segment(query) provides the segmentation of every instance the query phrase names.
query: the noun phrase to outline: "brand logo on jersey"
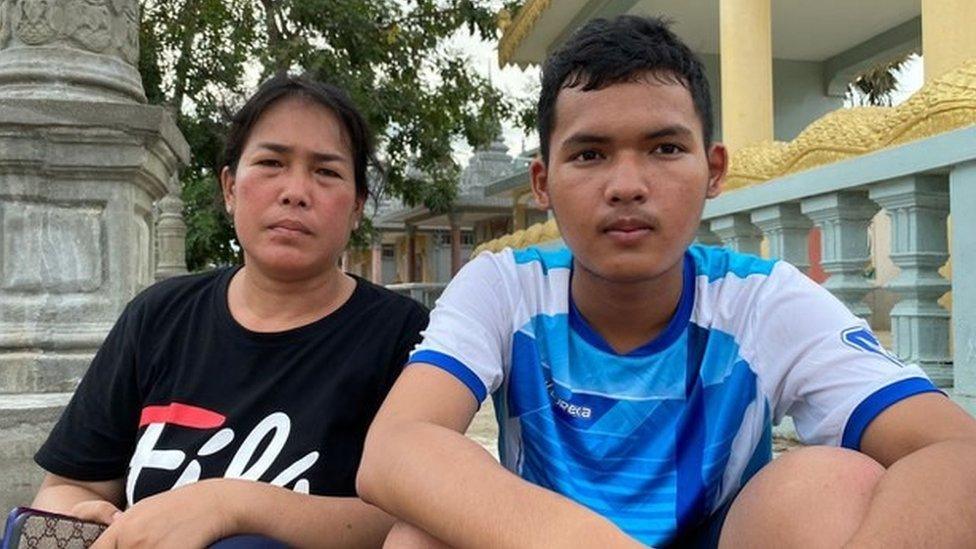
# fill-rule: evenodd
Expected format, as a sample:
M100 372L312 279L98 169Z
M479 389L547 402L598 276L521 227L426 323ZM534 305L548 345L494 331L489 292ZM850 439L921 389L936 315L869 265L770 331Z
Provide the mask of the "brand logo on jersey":
M846 345L859 350L876 354L897 365L902 366L901 362L884 348L873 334L868 328L861 326L856 326L844 330L841 335L842 340Z
M141 473L146 470L181 471L172 489L196 482L200 479L203 468L201 460L225 450L237 437L233 429L223 428L212 435L195 453L195 457L187 462L188 453L179 449L162 449L157 447L165 429L180 428L208 430L221 428L227 420L223 415L200 407L177 403L162 406L148 406L143 410L140 420L140 427L147 427L138 441L129 465L129 473L126 484L126 495L129 506L133 505L135 488ZM291 422L287 413L275 412L261 420L241 442L222 476L226 478L258 480L268 472L284 448L290 434ZM293 491L308 494L310 487L307 479L299 477L309 470L318 460L319 452L313 451L284 468L269 483L273 485L283 487L294 482ZM258 449L263 446L263 450L257 458ZM270 441L262 445L269 436Z
M584 419L588 420L592 417L593 413L592 409L587 406L573 404L562 398L557 395L554 389L554 384L549 380L546 385L548 393L554 405L560 410L566 414L574 418Z

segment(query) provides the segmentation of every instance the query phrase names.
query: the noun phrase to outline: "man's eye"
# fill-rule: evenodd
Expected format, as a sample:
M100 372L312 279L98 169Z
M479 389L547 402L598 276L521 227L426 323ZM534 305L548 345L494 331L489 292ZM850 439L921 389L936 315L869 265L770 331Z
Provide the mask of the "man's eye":
M259 165L269 167L281 167L282 163L276 159L261 159L256 162Z
M597 151L591 150L586 150L576 154L573 158L573 160L587 162L596 160L602 157Z
M670 155L677 154L683 152L683 148L676 144L671 143L667 143L658 146L654 152L659 153L666 155Z

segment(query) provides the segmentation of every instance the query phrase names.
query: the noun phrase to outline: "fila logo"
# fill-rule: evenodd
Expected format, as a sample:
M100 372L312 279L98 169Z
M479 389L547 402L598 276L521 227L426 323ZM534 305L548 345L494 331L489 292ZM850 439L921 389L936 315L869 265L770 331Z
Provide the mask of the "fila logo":
M187 453L178 449L159 449L157 445L166 427L171 426L195 429L215 429L221 427L226 419L223 415L199 407L177 403L164 406L150 406L143 409L139 427L146 427L137 444L129 465L129 473L126 483L126 494L128 505L133 505L135 488L141 473L148 469L175 471L183 467L172 489L199 481L202 470L200 459L221 452L234 441L236 434L231 428L220 429L203 444L194 457L187 463ZM289 415L276 411L260 421L244 439L235 453L223 475L224 478L258 480L269 470L282 451L289 437L291 425ZM294 491L307 494L310 488L308 480L300 477L316 463L320 455L318 451L312 451L285 468L274 477L270 484L281 487L294 482ZM259 446L268 436L272 437L260 456L254 459Z

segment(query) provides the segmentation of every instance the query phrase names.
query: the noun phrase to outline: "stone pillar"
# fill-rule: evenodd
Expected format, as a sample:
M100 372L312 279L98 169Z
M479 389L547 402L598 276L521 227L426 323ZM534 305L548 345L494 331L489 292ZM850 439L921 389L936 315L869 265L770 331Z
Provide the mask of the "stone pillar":
M406 229L407 247L407 280L404 282L417 282L416 255L416 227L412 225L407 225Z
M876 185L869 190L869 197L886 210L891 219L892 261L900 268L900 272L887 286L903 297L891 311L894 352L902 362L920 364L939 387L949 387L952 383L951 358L949 352L949 314L936 301L949 290L951 284L937 272L948 258L947 221L949 203L948 182L944 176L914 175Z
M182 215L183 203L176 193L169 193L157 203L158 215L156 226L158 258L154 277L156 281L187 273L185 240L187 228ZM173 185L179 185L178 181Z
M750 144L773 139L773 104L771 0L721 0L719 4L720 23L721 108L723 141L732 152Z
M950 174L950 203L952 230L951 252L955 274L952 278L952 321L954 352L954 366L953 370L954 388L953 394L956 400L972 414L976 416L976 276L971 276L976 270L976 215L971 215L976 209L976 161L953 168Z
M822 267L829 277L823 286L830 291L856 315L866 319L870 316L870 309L862 300L872 286L870 282L864 275L864 270L870 260L867 230L872 218L879 208L864 192L846 191L808 198L801 201L801 212L809 217L821 231Z
M972 0L921 0L922 20L922 53L924 57L924 81L929 82L975 57L976 53L976 13Z
M762 233L751 221L748 214L738 213L712 219L710 225L711 231L720 238L725 247L738 252L759 255L762 238Z
M382 241L380 237L375 237L371 244L371 281L376 284L383 284L382 275Z
M453 277L460 270L462 265L461 246L461 229L459 220L456 215L449 215L450 227L451 249L450 253L451 259L451 276Z
M810 264L809 260L808 245L809 232L812 227L812 223L806 216L802 214L798 203L784 203L758 209L751 213L751 219L754 224L759 227L769 243L769 254L771 258L782 259L792 264L805 273L809 271Z
M178 168L189 160L189 147L164 108L146 105L138 71L138 0L0 0L0 438L6 447L0 453L0 508L29 503L42 473L31 463L31 457L125 304L157 275L155 204L166 195L179 195ZM176 255L174 217L168 217L162 227L161 260ZM174 201L160 203L159 211L172 211Z
M137 67L139 42L139 6L137 0L3 0L0 5L0 98L48 99L126 103L145 103L146 99Z

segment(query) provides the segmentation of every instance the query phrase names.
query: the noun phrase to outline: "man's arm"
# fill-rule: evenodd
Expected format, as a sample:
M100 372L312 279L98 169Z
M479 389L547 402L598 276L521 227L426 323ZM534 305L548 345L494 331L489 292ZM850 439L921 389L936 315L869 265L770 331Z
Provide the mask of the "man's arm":
M937 546L942 547L969 547L976 538L976 443L976 421L952 401L940 394L927 393L911 397L891 406L871 422L861 439L861 451L880 462L887 470L876 489L867 515L861 527L847 544L851 547Z
M611 523L593 512L557 494L526 482L503 468L487 451L463 435L477 409L477 402L468 388L450 374L432 365L415 364L406 368L384 403L370 428L357 481L357 489L362 498L454 547L549 547L563 545L597 547L639 545Z

